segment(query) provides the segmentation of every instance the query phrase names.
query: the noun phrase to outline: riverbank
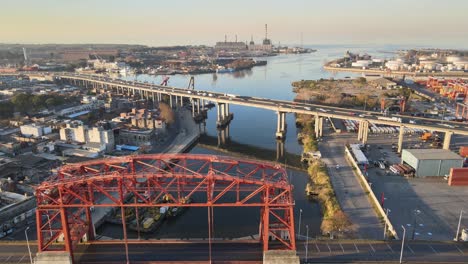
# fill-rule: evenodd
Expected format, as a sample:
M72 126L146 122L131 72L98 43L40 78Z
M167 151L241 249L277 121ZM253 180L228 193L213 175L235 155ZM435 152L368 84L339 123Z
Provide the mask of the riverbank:
M296 122L301 128L300 137L303 143L304 148L303 153L304 160L308 161L308 182L305 188L305 192L309 200L315 200L319 202L321 206L322 216L323 216L320 228L323 235L329 235L330 239L338 235L341 236L349 236L351 230L352 224L347 215L342 209L340 203L339 203L329 175L330 170L322 160L321 155L317 156L313 154L318 152L318 143L314 133L314 119L299 114L296 118Z
M419 72L397 71L389 71L373 69L365 69L345 67L334 67L326 65L322 67L327 71L336 72L342 72L359 73L372 74L376 74L384 76L396 76L419 77L426 77L430 76L441 77L449 77L468 78L468 72L454 71L456 72Z

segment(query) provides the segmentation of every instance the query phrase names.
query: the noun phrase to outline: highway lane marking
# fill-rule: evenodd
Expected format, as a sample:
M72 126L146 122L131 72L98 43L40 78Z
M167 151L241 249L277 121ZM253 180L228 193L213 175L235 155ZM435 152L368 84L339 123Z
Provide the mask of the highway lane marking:
M343 253L345 253L345 251L341 243L339 243L339 244L341 248Z
M21 263L21 262L25 257L27 255L23 255L22 258L16 263Z
M394 253L394 251L389 244L386 243L387 247L389 248L392 253Z
M454 245L457 250L463 255L464 255L464 252L456 245Z
M432 246L428 244L428 245L431 249L433 252L437 254L438 253Z
M328 243L326 243L327 246L331 255L332 252L331 249Z
M353 243L358 254L359 252L360 254L360 252L356 244L354 243Z
M412 248L408 245L407 244L408 249L414 254L415 253Z
M314 243L318 252L320 253L321 252L317 244L318 243Z

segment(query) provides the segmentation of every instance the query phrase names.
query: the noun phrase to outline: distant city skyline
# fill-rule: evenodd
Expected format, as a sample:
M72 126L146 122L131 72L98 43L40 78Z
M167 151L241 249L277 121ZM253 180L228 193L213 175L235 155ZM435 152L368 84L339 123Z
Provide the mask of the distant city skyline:
M135 1L113 0L94 1L90 0L72 1L46 0L41 1L29 0L15 1L2 1L0 15L0 43L91 43L140 44L154 46L177 45L214 45L216 41L223 41L226 34L229 41L234 41L236 34L239 41L250 41L251 35L258 44L264 37L264 24L268 24L268 34L274 44L299 44L303 35L303 44L393 44L467 48L468 36L468 20L465 15L468 5L468 1L460 0L437 1L433 0L408 1L400 0L385 1L381 0L342 0L316 1L299 0L281 1L251 1L241 0L230 2L204 0L190 1L166 1L162 2L146 0Z

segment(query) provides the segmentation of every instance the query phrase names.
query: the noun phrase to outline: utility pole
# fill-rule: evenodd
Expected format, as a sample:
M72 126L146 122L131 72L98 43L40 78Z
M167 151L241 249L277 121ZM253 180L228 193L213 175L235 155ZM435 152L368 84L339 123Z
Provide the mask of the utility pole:
M298 230L298 236L300 239L301 231L301 223L302 213L302 209L300 209L299 223Z

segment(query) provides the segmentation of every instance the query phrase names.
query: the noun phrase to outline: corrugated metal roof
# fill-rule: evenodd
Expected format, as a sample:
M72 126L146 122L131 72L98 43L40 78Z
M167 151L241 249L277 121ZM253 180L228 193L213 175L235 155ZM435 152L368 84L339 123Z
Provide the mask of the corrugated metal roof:
M420 160L462 160L462 157L455 153L449 150L439 149L407 149L403 150L406 151L413 155L416 158Z

